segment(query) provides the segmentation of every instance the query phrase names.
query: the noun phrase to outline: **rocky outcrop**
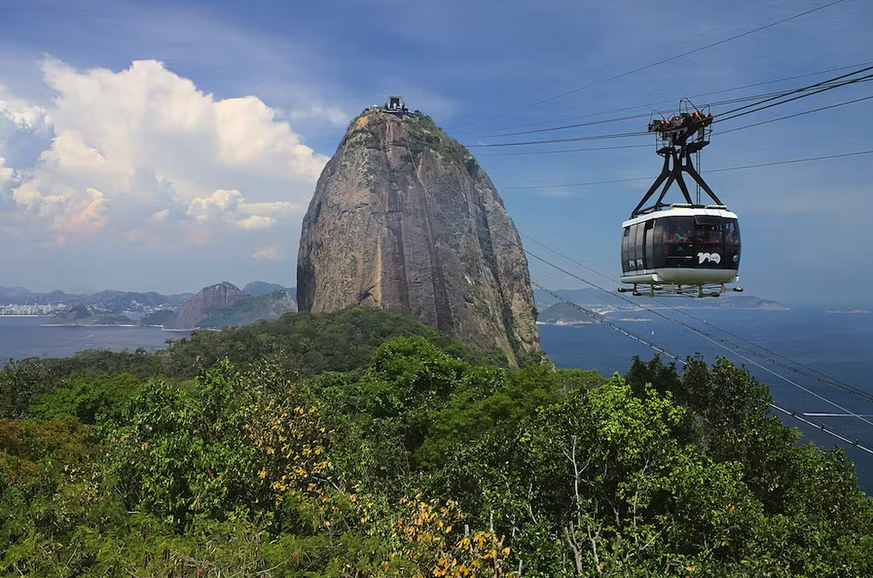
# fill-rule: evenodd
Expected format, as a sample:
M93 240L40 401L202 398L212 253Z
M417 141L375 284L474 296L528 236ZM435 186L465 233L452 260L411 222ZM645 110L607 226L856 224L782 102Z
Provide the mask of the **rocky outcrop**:
M296 312L297 304L284 288L270 293L257 296L247 296L238 302L234 307L214 313L200 322L199 328L221 328L227 326L234 326L247 325L262 320L274 320L289 312Z
M205 288L183 304L170 322L163 326L168 329L190 329L200 327L201 322L212 315L232 308L246 298L246 294L229 282L223 282Z
M285 291L286 288L277 284L260 281L254 281L245 285L242 290L245 294L255 297L266 295L278 291Z
M172 312L163 309L145 317L140 321L145 325L160 325L167 329L219 328L226 326L237 326L250 324L260 320L269 320L276 319L286 313L297 311L296 302L284 288L258 296L250 296L231 284L226 282L205 288L182 305L178 311Z
M301 310L328 312L356 304L407 313L480 349L501 349L514 364L519 354L540 348L527 261L518 234L492 182L467 150L436 127L429 117L419 114L394 114L371 108L352 122L335 155L324 168L303 223L298 260L298 304Z

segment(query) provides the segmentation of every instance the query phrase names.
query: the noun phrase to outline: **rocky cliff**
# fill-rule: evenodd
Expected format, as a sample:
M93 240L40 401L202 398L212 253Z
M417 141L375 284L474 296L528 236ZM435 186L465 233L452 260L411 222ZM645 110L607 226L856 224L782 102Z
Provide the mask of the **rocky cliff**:
M519 355L539 349L539 337L535 322L535 308L526 258L517 232L492 182L469 152L432 123L430 118L419 113L396 115L371 108L352 122L336 153L323 170L303 223L298 260L298 305L302 311L327 312L358 304L407 313L480 349L501 349L514 363Z
M210 316L225 310L233 308L238 303L247 297L240 289L228 282L223 282L205 288L183 304L178 310L172 320L163 326L168 329L189 329L199 327L202 321Z
M233 326L246 325L261 320L277 319L285 313L297 311L296 303L284 288L262 295L250 296L230 283L225 282L205 288L185 303L176 312L160 310L142 318L141 323L145 325L160 325L167 329L219 328L229 325Z
M247 296L241 300L232 308L213 313L199 323L200 328L221 328L225 326L234 326L247 325L262 320L274 320L289 312L296 312L297 308L296 303L284 288L267 294L256 296Z

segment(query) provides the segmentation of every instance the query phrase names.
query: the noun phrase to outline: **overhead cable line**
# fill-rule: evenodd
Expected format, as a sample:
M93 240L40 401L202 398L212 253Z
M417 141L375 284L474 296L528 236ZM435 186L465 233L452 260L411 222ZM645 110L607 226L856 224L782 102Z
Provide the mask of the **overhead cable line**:
M466 148L486 148L530 145L547 144L569 142L590 141L608 139L648 136L651 133L639 131L638 132L597 135L571 138L509 143L468 145Z
M562 125L544 128L489 135L474 138L487 139L558 131L623 121L650 117L652 113L642 113L629 115L586 122ZM793 94L800 90L808 90L807 86L799 89L789 89L760 94L750 95L707 103L711 107L716 107L767 98L765 102ZM824 83L824 87L833 81L829 80ZM836 88L845 84L840 83ZM872 80L868 78L862 81ZM753 103L751 106L761 103ZM734 111L727 111L726 114Z
M832 379L817 370L808 367L785 356L714 325L707 324L722 332L774 356L782 358L784 362L773 359L748 348L726 341L731 346L802 376L850 394L873 403L873 395L867 392L838 380ZM722 340L720 338L700 329L689 326L674 318L669 317L651 309L621 294L615 295L611 292L584 279L577 278L593 287L636 306L640 306L647 311L686 328L710 340ZM610 281L610 277L576 260L557 251L528 235L520 234L535 243L568 261ZM655 302L699 322L706 322L685 311L654 298L650 297ZM807 372L797 370L795 366L802 368Z
M860 98L814 109L779 117L758 122L751 124L738 127L729 130L723 131L720 134L722 135L763 125L775 122L810 114L861 102L873 99L873 95Z
M873 74L855 78L845 78L873 70L872 66L848 74L794 90L784 95L768 98L764 100L718 114L713 123L722 122L740 117L749 114L812 96L849 85L873 79ZM778 100L792 94L801 93L786 100ZM765 106L759 106L769 103ZM779 102L771 102L775 100Z
M634 69L563 93L534 102L527 106L535 106L568 96L598 85L629 76L688 56L756 33L845 2L848 0L836 0L829 3L773 22L688 51Z
M684 365L686 362L677 355L672 353L665 349L608 320L605 316L575 303L556 292L545 287L535 280L531 280L532 284L557 299L571 306L589 316L596 322L605 325L653 350L666 356Z
M701 336L715 344L729 351L729 346L741 350L746 349L740 346L676 319L665 315L657 311L639 304L619 294L618 297L659 317L677 324ZM873 427L873 422L853 412L847 408L788 378L772 371L756 362L749 360L749 361L800 390L832 406ZM553 263L521 246L522 250L532 257L579 281L612 295L613 293L582 277L568 270ZM782 366L774 360L767 359L767 361Z
M648 144L644 145L626 145L606 147L598 147L575 149L567 149L543 151L532 151L508 153L488 153L481 155L477 155L477 158L499 156L539 155L556 154L574 152L584 152L608 150L640 148L651 148L652 145Z
M689 99L696 99L707 96L773 84L835 72L850 69L854 69L869 65L873 62L868 61L861 63L833 68L756 83L724 89L720 89L688 96ZM557 122L569 122L599 116L618 113L632 110L673 104L675 100L664 100L631 106L594 113L590 113L546 122L528 123L505 128L504 130L543 126ZM492 138L499 135L484 135L469 138ZM729 101L722 101L725 105Z
M721 168L708 169L707 172L723 172L792 164L807 162L813 162L832 159L864 155L873 154L873 149L838 154L770 162ZM569 183L550 185L544 185L512 186L500 187L504 190L524 190L577 187L629 182L649 180L653 177L638 177L630 178L591 182Z
M473 137L482 139L495 138L528 134L532 134L555 131L596 125L649 117L650 113L641 113L632 115L586 122L539 129L513 132L491 135L487 135L479 137Z
M607 326L651 349L655 352L666 356L686 366L687 362L668 350L625 329L593 311L579 305L542 285L535 280L531 280L532 285L542 290L555 298L593 318L597 322ZM795 410L770 402L769 407L838 439L849 445L869 454L873 454L873 449L861 443L856 439L852 439L834 429L819 423L803 415ZM751 360L748 360L757 366L766 369ZM774 373L778 378L783 376Z
M729 346L735 349L743 351L759 357L773 364L795 372L803 376L862 398L866 401L873 402L873 396L867 393L844 384L827 381L813 375L808 375L774 359L762 355L754 351L693 326L645 306L621 294L614 294L593 282L565 269L534 253L504 236L498 236L520 248L532 257L575 279L603 292L643 309L652 314L677 324L688 330L701 336L725 349ZM766 368L761 367L767 371L809 394L822 400L866 423L873 426L872 422L797 383ZM582 264L564 256L564 258L590 271L607 278L598 272ZM536 241L534 241L559 255L559 253Z
M712 124L727 121L797 100L810 97L831 90L869 80L873 80L873 73L869 75L837 82L833 79L809 86L791 90L739 108L715 115ZM648 136L649 132L637 131L639 132L596 135L559 139L553 139L533 141L468 145L467 148L486 148L548 144L621 138ZM852 75L869 70L873 70L873 66L865 69L851 73ZM796 93L798 95L784 100L778 100ZM837 79L840 79L850 75L843 75ZM810 92L805 92L813 88L818 88Z

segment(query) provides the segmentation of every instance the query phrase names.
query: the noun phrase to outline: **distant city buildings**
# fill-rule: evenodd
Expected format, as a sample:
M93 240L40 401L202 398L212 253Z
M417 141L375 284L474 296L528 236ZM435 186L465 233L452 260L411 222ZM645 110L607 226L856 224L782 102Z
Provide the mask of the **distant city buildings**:
M26 315L49 316L61 313L67 309L71 304L63 303L56 303L47 305L21 304L12 304L0 305L0 316L15 316ZM174 310L178 308L167 304L156 306L143 305L133 300L126 308L121 310L102 304L87 304L88 309L96 313L120 314L133 319L138 319L147 314L164 309Z
M0 316L5 315L51 315L62 311L67 307L66 304L42 305L25 305L10 304L6 305L0 305Z

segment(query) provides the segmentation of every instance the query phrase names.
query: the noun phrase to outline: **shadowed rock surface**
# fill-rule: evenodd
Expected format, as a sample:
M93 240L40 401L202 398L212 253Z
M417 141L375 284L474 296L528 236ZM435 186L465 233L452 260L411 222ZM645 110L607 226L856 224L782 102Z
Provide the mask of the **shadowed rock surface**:
M260 281L254 281L245 285L242 289L243 292L250 296L257 297L275 292L276 291L283 291L287 289L281 285L277 284Z
M228 282L223 282L205 288L183 304L176 313L170 323L163 325L168 329L189 329L199 327L202 321L212 315L232 308L248 296L234 285Z
M540 349L527 261L516 230L492 182L470 154L420 113L396 115L372 108L353 120L337 151L322 172L303 224L298 261L298 305L301 310L328 312L359 304L408 314L481 350L500 349L515 363L519 355Z
M160 325L167 329L222 328L226 326L237 326L250 324L262 320L277 319L286 313L297 311L296 303L288 292L283 288L262 295L250 296L229 282L224 282L203 289L188 301L176 312L161 310L143 317L141 323L145 325Z

